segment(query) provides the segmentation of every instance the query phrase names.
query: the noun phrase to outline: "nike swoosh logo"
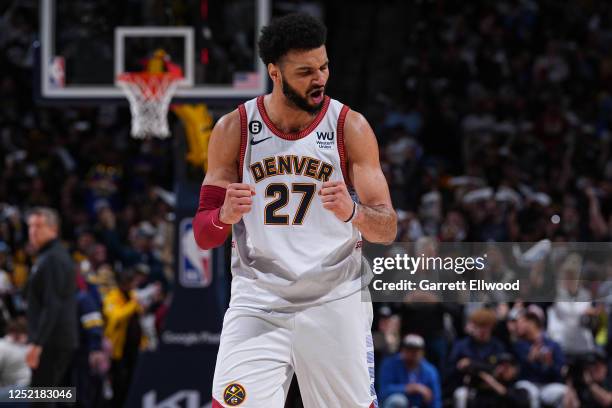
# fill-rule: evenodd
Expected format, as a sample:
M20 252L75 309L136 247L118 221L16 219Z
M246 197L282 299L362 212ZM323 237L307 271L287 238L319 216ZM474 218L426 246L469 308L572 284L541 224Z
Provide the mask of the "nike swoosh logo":
M268 137L260 140L255 141L257 140L251 139L250 145L251 144L253 146L258 144L271 138L272 137Z

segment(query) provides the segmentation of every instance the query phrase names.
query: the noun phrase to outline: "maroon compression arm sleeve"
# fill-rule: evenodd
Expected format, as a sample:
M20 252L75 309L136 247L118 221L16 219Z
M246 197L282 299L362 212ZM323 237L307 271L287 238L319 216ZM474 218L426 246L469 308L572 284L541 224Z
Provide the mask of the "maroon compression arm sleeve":
M193 221L193 230L196 242L201 249L210 249L222 245L231 229L231 225L223 223L219 219L220 210L225 198L226 189L221 187L209 185L202 185L200 193L199 207Z

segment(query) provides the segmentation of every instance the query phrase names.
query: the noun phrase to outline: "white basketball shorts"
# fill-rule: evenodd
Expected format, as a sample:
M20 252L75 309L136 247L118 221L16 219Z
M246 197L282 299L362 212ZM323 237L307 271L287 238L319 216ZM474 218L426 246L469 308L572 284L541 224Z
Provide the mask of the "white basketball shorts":
M362 302L360 291L344 298L290 313L267 312L248 308L229 308L225 314L213 382L213 407L270 408L283 408L293 373L297 375L304 408L378 408L374 387L374 357L371 333L372 315L372 303Z

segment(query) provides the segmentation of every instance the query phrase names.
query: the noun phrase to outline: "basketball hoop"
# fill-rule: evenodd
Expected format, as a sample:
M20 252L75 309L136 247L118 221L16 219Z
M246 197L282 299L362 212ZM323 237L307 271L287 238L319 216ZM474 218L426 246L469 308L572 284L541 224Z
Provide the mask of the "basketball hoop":
M132 117L131 130L131 135L136 138L144 138L150 135L165 138L170 136L167 119L167 115L170 102L182 77L181 73L173 72L154 73L148 72L122 73L118 78L118 83L126 95L129 102Z

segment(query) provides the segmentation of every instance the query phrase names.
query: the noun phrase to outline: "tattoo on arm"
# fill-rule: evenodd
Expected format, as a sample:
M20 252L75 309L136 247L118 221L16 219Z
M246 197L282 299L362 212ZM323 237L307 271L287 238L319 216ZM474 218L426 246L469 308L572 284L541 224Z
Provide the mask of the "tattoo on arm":
M362 204L358 204L357 213L353 223L360 231L366 240L370 242L388 244L393 242L396 236L397 230L397 217L394 210L385 205L381 205L367 206Z

